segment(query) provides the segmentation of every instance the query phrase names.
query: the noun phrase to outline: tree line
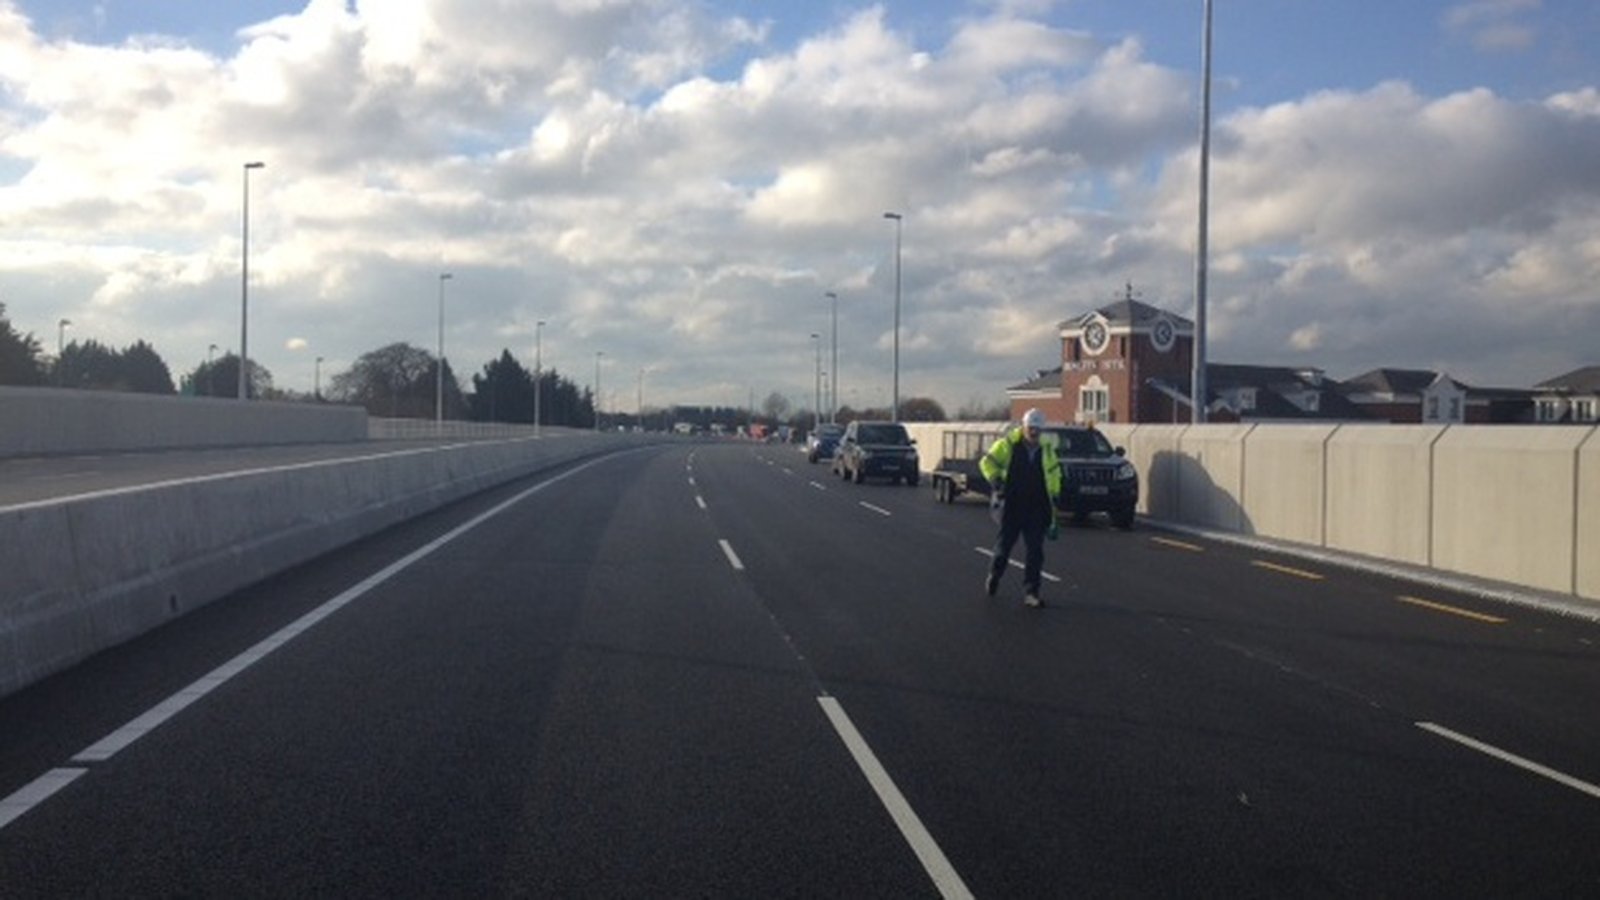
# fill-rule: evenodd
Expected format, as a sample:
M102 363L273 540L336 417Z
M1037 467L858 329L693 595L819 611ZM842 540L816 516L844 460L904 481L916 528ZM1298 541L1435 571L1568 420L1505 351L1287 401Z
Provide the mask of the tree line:
M171 370L152 346L142 340L119 350L93 340L75 341L62 348L58 358L47 358L34 334L22 334L13 327L0 302L0 384L235 398L238 394L240 358L232 353L203 362L174 381ZM364 353L348 370L332 375L325 390L314 396L276 389L270 371L254 362L249 365L247 390L250 397L273 400L344 403L363 406L371 416L391 418L433 418L440 391L439 360L429 351L401 341ZM594 393L552 369L544 372L536 399L534 374L506 350L471 376L471 393L463 391L447 359L443 364L443 415L449 419L532 424L537 406L540 423L585 428L597 425ZM817 425L816 410L792 410L789 400L775 391L766 398L759 411L722 407L675 407L631 414L605 413L603 425L665 431L680 421L705 429L714 424L733 430L742 425L788 426L806 433ZM945 410L930 398L907 398L901 402L900 417L906 421L946 421ZM840 421L890 418L890 410L843 408L835 416ZM1004 406L980 410L962 410L972 418L1005 417Z

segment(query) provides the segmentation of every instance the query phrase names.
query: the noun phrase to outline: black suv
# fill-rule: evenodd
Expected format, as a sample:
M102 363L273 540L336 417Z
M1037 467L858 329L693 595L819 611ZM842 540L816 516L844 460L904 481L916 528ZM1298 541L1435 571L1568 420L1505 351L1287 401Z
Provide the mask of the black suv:
M892 480L902 480L910 486L917 486L920 476L919 458L914 443L903 425L894 422L852 421L847 427L833 456L832 472L860 484L866 477L887 477Z
M1106 512L1116 527L1126 529L1133 525L1139 494L1139 482L1136 468L1126 459L1123 447L1113 447L1101 432L1086 426L1046 426L1043 431L1054 438L1063 472L1063 485L1057 508L1071 515L1075 521L1082 522L1093 512Z

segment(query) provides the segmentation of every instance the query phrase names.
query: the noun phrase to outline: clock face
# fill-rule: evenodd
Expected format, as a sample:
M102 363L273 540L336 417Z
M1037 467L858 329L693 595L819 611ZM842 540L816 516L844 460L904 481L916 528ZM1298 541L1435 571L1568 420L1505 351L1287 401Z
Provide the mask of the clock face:
M1105 349L1108 341L1108 334L1104 322L1094 321L1085 327L1082 338L1085 349L1091 354L1097 355Z
M1163 352L1170 350L1174 343L1175 337L1175 330L1173 325L1169 320L1162 318L1156 322L1152 329L1151 336L1152 343L1157 350Z

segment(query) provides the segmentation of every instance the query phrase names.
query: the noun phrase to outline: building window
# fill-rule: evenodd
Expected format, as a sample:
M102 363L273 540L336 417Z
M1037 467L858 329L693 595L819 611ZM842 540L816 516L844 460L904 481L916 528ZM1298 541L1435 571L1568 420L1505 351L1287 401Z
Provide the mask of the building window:
M1461 398L1457 397L1451 397L1449 404L1449 421L1458 422L1462 420L1461 409Z
M1080 388L1079 397L1079 420L1108 420L1109 406L1109 390L1106 386L1090 384Z
M1537 421L1542 422L1559 422L1562 416L1566 402L1558 398L1542 398L1537 401Z
M1573 420L1577 422L1592 422L1596 420L1596 400L1592 398L1580 398L1572 400Z
M1425 420L1430 421L1436 421L1440 418L1439 411L1439 397L1427 397Z

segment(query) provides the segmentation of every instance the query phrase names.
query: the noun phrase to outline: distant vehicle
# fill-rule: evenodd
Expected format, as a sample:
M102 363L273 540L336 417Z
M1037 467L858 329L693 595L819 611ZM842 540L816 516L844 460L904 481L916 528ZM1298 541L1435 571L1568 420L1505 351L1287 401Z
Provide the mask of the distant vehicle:
M1139 496L1139 480L1136 468L1126 457L1125 448L1112 446L1101 432L1089 426L1046 426L1044 433L1054 437L1063 471L1063 488L1056 507L1080 523L1096 512L1106 513L1117 528L1132 528Z
M820 460L831 460L835 454L839 441L845 430L844 426L824 423L816 427L806 441L805 446L806 455L809 463L816 463Z
M840 477L860 483L869 477L886 477L893 481L902 481L911 486L917 485L920 478L919 458L915 445L903 425L893 422L858 421L848 424L833 457L832 472Z
M1101 432L1089 426L1058 426L1045 427L1047 438L1055 443L1063 471L1063 485L1057 508L1081 523L1094 512L1105 512L1117 528L1127 529L1133 526L1139 493L1137 469L1125 458L1125 449L1111 445ZM930 475L937 502L950 503L964 493L989 494L990 486L979 470L978 460L1005 431L947 431L943 437L942 457Z

